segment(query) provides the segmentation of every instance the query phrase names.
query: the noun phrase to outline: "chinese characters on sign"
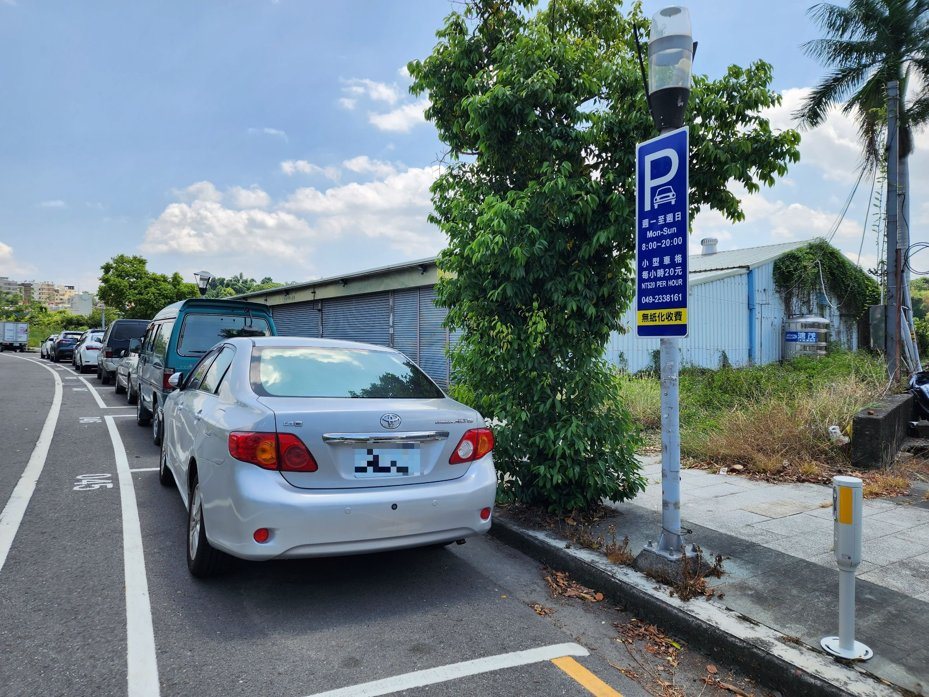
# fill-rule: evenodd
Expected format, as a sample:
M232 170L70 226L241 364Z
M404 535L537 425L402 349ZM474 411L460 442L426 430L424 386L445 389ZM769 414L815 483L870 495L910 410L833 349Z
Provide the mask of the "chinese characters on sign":
M792 331L790 332L786 332L785 337L785 341L791 343L818 343L818 334L814 331Z
M683 337L687 335L688 209L688 130L684 127L637 145L636 184L636 332L639 337Z

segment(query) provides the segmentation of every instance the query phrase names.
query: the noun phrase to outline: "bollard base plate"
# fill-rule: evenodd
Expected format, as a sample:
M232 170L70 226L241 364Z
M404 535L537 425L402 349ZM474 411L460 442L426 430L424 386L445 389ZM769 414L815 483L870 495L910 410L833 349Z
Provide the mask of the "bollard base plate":
M873 657L873 651L866 645L855 640L852 651L840 648L840 640L838 636L831 636L825 637L821 640L821 647L828 653L836 657L849 660L868 660Z

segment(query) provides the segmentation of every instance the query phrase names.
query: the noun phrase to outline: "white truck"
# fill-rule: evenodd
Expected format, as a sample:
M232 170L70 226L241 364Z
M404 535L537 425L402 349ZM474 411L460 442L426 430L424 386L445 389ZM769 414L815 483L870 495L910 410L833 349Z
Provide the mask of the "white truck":
M28 323L18 322L0 322L0 351L7 350L26 351L28 343L29 331L29 327Z

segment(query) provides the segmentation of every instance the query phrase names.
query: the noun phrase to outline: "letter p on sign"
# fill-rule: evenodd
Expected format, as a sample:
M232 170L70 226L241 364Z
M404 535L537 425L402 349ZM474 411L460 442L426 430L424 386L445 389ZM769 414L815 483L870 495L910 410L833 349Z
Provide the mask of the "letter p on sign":
M644 159L645 178L644 185L644 210L647 211L651 210L653 201L653 192L659 187L674 179L677 174L679 166L679 158L676 151L668 147L646 155ZM654 165L656 161L666 158L670 160L670 170L665 174L657 177L653 177Z

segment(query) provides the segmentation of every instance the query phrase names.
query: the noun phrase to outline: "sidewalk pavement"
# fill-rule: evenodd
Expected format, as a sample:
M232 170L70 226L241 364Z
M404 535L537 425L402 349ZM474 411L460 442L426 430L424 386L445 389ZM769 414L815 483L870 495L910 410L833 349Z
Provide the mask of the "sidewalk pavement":
M686 541L698 544L708 556L723 554L725 575L710 584L721 597L684 604L670 597L674 611L702 616L723 613L702 631L727 631L735 619L775 631L777 648L769 650L792 671L809 669L817 681L840 685L850 694L879 694L879 681L889 683L905 694L929 695L929 507L868 499L864 504L863 561L858 570L856 638L874 649L875 658L846 669L819 649L819 639L838 632L838 572L832 552L832 488L810 484L770 484L738 476L695 470L682 470L682 515L684 527L692 530ZM597 524L601 535L609 524L615 526L618 539L628 535L633 554L660 533L661 484L660 458L642 458L648 486L634 501L611 505L618 514ZM571 554L584 568L600 572L606 569L617 581L647 588L628 567L616 572L587 550L565 549L564 539L539 531L523 534L528 552L533 548L550 563ZM507 519L505 513L498 518L501 536L518 537L521 524ZM755 661L771 642L765 638L741 636L736 643L755 642ZM799 640L798 660L791 659L782 644L794 644ZM863 685L873 675L876 688Z

